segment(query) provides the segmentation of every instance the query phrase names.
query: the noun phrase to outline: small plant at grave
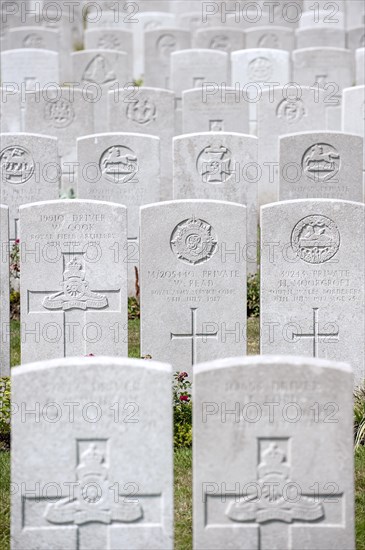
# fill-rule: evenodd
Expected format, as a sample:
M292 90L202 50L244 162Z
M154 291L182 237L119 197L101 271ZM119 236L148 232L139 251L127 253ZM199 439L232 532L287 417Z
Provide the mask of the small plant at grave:
M20 292L18 291L12 290L10 294L10 318L13 320L19 320L20 316Z
M63 199L75 199L76 197L76 196L75 192L73 188L69 188L68 190L61 194L60 198Z
M365 445L365 383L362 386L355 390L354 397L354 429L355 449Z
M0 379L0 450L9 449L10 447L10 438L11 428L10 424L11 410L11 384L10 377L4 377Z
M20 240L16 239L13 244L12 247L10 254L10 276L14 279L19 279L20 277Z
M140 79L136 79L133 81L133 85L137 87L142 87L143 85L143 80L141 77Z
M247 280L247 317L259 317L260 311L260 278L258 272L257 274L249 276Z
M129 297L128 300L128 319L130 320L135 319L139 319L140 317L140 305L138 301L135 297Z
M191 383L188 379L188 374L185 372L177 372L174 374L173 393L174 419L174 448L191 447L192 445L192 412L191 389Z

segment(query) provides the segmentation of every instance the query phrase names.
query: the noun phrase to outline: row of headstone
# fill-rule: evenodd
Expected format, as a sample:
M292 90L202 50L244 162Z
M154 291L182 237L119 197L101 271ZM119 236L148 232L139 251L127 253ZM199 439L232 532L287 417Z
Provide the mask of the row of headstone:
M202 86L203 82L231 85L239 84L243 87L253 83L275 83L276 87L285 85L292 81L305 86L318 86L322 88L331 83L335 88L337 96L344 88L352 86L354 81L359 85L364 84L364 48L357 48L354 53L339 47L309 47L291 51L264 47L260 48L240 49L228 53L219 49L198 48L167 51L162 56L156 55L156 46L148 42L146 61L149 67L143 80L145 85L172 89L179 99L183 90ZM86 88L90 96L104 92L112 88L122 87L133 80L131 59L128 52L115 49L89 49L72 53L66 65L71 72L68 80L63 73L59 58L59 54L55 51L37 48L21 48L2 51L1 56L1 78L3 83L12 84L27 91L45 87L52 83L62 84L67 81L71 82L74 88Z
M270 550L306 547L315 550L331 548L354 550L354 494L352 372L349 365L330 361L283 356L220 359L196 366L193 383L193 516L194 549L237 548ZM173 549L173 455L171 365L152 361L96 357L48 361L14 368L12 378L12 550L47 548L77 550L111 549L164 550Z
M247 208L241 204L194 199L153 204L141 207L139 276L141 311L141 355L172 363L175 369L193 372L196 362L244 354L246 350L246 275L252 262L256 265L256 243L246 239ZM22 206L20 210L20 243L22 362L85 354L127 356L127 274L129 262L134 260L128 247L126 207L112 203L80 200L68 201L63 200ZM364 205L356 202L321 199L276 202L262 208L260 257L261 267L261 350L265 353L291 354L299 349L302 355L350 361L358 384L364 377L364 274L365 258ZM8 283L6 276L2 281L5 304L1 341L5 347L9 347L9 325L7 318ZM8 243L5 228L2 250L7 251ZM2 210L2 224L7 224L7 208ZM4 373L8 372L9 363L3 363Z

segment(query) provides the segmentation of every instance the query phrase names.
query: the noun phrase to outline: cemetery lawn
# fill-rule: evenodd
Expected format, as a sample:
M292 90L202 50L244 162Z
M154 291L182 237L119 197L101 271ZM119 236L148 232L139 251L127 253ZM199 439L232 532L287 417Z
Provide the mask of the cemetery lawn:
M191 449L177 449L174 454L175 494L175 550L190 550L192 546L192 454ZM0 550L9 550L10 545L10 453L6 451L0 451ZM361 447L357 452L355 458L356 504L356 550L365 550L365 448ZM248 337L247 348L249 354L259 354L259 320L251 317L248 321ZM129 320L129 357L140 357L139 348L139 319ZM19 333L20 323L12 320L11 365L20 364L20 337Z

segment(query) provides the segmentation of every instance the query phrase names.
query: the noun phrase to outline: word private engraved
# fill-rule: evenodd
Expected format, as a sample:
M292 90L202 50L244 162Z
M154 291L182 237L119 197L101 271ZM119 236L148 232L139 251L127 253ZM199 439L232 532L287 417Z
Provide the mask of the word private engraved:
M316 182L325 182L335 177L339 171L340 167L340 156L337 150L331 145L323 143L319 143L313 145L307 149L302 158L302 168L305 175L310 179Z
M75 117L75 112L71 102L65 98L61 98L54 101L47 102L44 113L45 120L50 122L54 127L59 129L68 127L73 121Z
M172 250L178 258L180 260L189 264L196 265L208 261L217 250L217 239L213 228L210 224L203 220L198 218L192 217L181 222L176 226L172 233L170 240L170 245Z
M98 54L88 63L82 76L82 82L89 82L101 85L107 84L116 81L116 74L110 66L107 60L104 56Z
M143 125L147 125L156 119L156 106L148 97L141 99L137 99L132 102L128 104L127 108L126 113L127 118L138 124Z
M126 523L138 521L143 517L143 510L138 500L126 499L115 499L115 495L111 489L111 484L108 478L108 468L106 464L105 456L96 442L92 442L81 455L81 459L76 468L77 481L76 485L75 498L67 497L56 502L49 504L45 511L44 517L49 523L82 525L90 522L108 524L115 522L121 522Z
M66 266L63 275L62 290L59 292L50 296L46 296L43 300L42 304L45 309L52 310L56 310L61 309L65 311L72 309L77 309L86 310L90 308L97 309L102 309L108 306L108 298L89 289L89 284L85 279L85 271L81 263L77 258L73 258Z
M135 154L131 149L125 146L115 145L105 150L100 159L99 166L102 174L110 182L119 184L130 183L138 183L138 179L135 177L139 169L137 156Z
M30 152L26 148L18 146L9 146L0 152L0 166L1 180L11 184L22 184L28 181L33 176L35 168L34 160Z
M299 499L285 498L284 487L290 486L290 466L283 451L276 442L271 442L267 448L262 454L261 460L257 467L258 490L252 495L248 494L242 497L239 502L231 502L226 511L227 518L235 522L256 522L260 524L271 521L290 523L294 521L313 522L324 518L324 509L323 504L301 494ZM293 488L296 495L297 485Z
M332 220L322 215L311 215L300 220L293 229L291 237L291 245L293 249L302 260L308 263L315 264L323 263L331 259L338 251L340 244L340 234L338 228Z
M219 147L213 147L209 145L202 150L197 159L196 167L204 183L215 184L225 183L232 175L232 161L230 149L222 145Z
M248 76L251 81L260 82L264 82L269 80L272 75L273 67L272 63L269 59L262 57L258 57L250 62L248 68Z
M292 124L299 121L307 114L304 104L302 100L297 98L289 98L281 101L277 107L276 112L276 116L279 118L285 119L287 123Z

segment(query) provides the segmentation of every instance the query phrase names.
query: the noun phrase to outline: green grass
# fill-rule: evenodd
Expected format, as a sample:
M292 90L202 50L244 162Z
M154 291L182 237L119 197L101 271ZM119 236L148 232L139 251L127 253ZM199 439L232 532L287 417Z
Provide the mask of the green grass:
M192 451L188 449L180 449L175 451L174 458L174 470L175 480L174 484L175 498L175 550L190 550L192 546ZM0 454L0 550L9 550L10 544L10 453L3 450ZM355 458L356 508L356 550L365 550L365 448L360 448L357 452ZM259 319L248 319L248 336L247 349L249 354L259 354ZM139 357L139 319L129 320L129 357ZM12 320L11 361L14 366L20 362L20 349L19 322Z

